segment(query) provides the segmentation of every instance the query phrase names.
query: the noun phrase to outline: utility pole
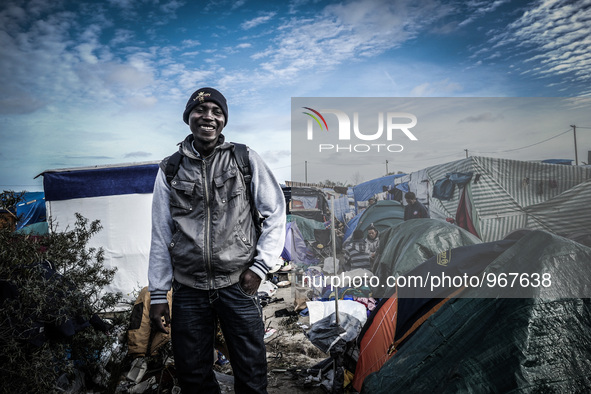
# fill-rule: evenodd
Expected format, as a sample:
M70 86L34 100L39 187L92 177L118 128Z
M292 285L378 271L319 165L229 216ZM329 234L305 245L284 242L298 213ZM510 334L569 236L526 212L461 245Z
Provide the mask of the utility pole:
M578 165L578 157L577 148L576 131L576 125L571 125L571 126L573 129L574 140L575 158L575 165L579 166Z
M388 168L388 160L385 161L386 167L386 175L390 174L389 173Z
M305 161L305 181L306 185L308 183L307 172L307 161Z
M468 158L468 149L464 149L464 150L466 153L466 158Z

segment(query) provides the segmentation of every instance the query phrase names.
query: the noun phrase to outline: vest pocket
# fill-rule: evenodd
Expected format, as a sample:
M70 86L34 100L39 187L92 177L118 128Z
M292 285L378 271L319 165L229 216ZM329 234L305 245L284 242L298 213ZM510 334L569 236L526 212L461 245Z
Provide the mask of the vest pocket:
M171 183L171 188L170 205L180 208L190 210L192 209L192 202L193 194L195 187L195 182L184 181L176 179L173 179Z
M217 189L217 198L222 205L230 203L232 207L236 204L235 197L244 193L244 186L237 174L238 169L234 167L223 172L214 178L214 183Z

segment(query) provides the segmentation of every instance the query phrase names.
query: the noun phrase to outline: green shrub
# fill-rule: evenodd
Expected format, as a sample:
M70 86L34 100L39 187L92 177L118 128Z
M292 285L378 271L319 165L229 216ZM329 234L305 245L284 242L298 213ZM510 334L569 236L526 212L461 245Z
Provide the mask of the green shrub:
M121 294L103 293L102 288L111 282L116 270L103 267L103 249L86 248L89 239L102 229L98 221L90 222L78 214L74 228L40 237L18 234L6 229L0 229L0 280L3 292L0 299L0 381L5 382L0 387L0 392L21 393L41 393L62 392L58 387L58 378L63 384L74 381L75 376L84 376L84 387L106 391L118 377L105 372L106 357L117 339L115 333L125 332L129 316L125 314L111 314L107 332L94 328L106 322L99 317L112 310L122 299ZM18 193L5 192L0 195L0 201L6 206L19 200ZM51 275L44 265L43 261L51 263L56 274ZM64 334L64 329L76 330L74 335ZM99 324L89 325L90 320ZM12 294L5 293L12 289Z

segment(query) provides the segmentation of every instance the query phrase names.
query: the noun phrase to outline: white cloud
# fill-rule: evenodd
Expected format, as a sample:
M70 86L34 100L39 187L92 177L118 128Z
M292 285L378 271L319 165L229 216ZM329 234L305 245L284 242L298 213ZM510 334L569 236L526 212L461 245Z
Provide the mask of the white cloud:
M247 30L251 29L260 25L268 22L273 19L273 17L277 14L274 12L270 12L263 15L249 20L242 23L241 26L242 29Z
M489 41L489 47L495 50L500 49L504 51L506 57L525 55L524 63L521 67L523 73L529 73L535 76L550 76L563 75L562 80L570 84L574 82L570 94L575 95L584 90L583 85L591 79L591 57L588 50L591 45L591 27L588 16L591 5L591 0L568 1L564 0L547 0L537 2L514 21L494 32L492 37ZM482 50L478 55L484 54L487 50Z
M434 0L424 0L414 1L406 0L393 2L385 0L363 0L327 5L316 18L292 18L277 29L277 37L268 48L253 55L253 60L262 60L260 65L263 70L278 78L289 79L296 77L301 71L312 69L317 71L329 69L340 64L374 56L397 47L418 35L421 31L452 11L452 8Z

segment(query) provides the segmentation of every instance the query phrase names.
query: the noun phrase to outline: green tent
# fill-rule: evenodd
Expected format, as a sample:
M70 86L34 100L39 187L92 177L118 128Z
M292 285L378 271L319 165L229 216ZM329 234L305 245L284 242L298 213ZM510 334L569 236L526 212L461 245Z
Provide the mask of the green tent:
M367 229L372 223L380 232L403 222L404 218L404 207L400 202L393 200L381 200L370 206L362 213L356 226L356 229L360 229L365 233Z
M543 275L538 286L525 286L524 281L510 286L504 282L497 282L497 286L467 289L460 297L452 299L422 324L414 334L399 346L396 353L379 371L368 376L364 381L362 393L419 393L430 392L445 393L516 392L539 393L588 392L591 385L591 310L589 269L591 265L591 248L544 231L532 231L500 255L486 269L483 275L499 278L502 274L525 273L531 278L534 272Z

